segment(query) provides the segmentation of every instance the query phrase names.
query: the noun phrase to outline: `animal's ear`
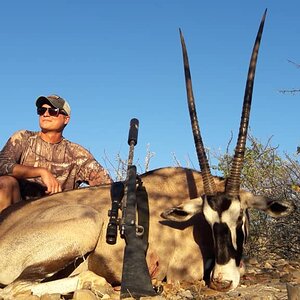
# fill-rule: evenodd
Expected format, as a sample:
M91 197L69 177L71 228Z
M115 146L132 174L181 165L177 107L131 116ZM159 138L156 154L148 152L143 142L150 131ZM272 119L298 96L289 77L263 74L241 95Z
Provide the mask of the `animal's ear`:
M251 193L247 192L240 194L241 202L243 207L246 208L252 208L261 210L265 212L272 217L283 217L288 215L292 213L295 209L295 205L292 201L282 200L275 200L265 196L256 196Z
M161 212L161 217L165 219L177 222L184 222L188 220L196 214L202 212L203 208L203 200L200 196L199 198L195 198L184 202L178 206L168 209L162 213Z

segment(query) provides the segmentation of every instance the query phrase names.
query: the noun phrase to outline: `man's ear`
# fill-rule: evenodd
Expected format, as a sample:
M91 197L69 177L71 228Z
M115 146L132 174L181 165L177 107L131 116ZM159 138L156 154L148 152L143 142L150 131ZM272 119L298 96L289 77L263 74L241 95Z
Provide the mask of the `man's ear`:
M168 220L178 222L183 222L187 221L196 214L202 212L203 210L203 199L200 197L192 199L191 199L184 202L178 206L168 209L162 213L161 212L161 217Z
M70 120L70 116L65 116L64 121L65 126L68 124Z

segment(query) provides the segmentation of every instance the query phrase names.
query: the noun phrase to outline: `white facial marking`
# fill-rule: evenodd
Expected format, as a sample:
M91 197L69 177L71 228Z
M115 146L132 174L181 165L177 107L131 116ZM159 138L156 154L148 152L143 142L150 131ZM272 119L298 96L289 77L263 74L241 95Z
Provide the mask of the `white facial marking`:
M236 235L236 226L238 218L239 218L241 206L240 207L240 203L238 200L234 200L226 211L223 212L221 216L221 222L226 223L231 233L232 239L232 243L235 249L236 250L237 250Z
M233 289L237 287L239 283L240 279L240 272L239 267L236 266L236 263L234 259L230 259L228 263L225 265L220 265L216 264L211 274L211 280L214 280L218 282L227 281L232 281L232 284L231 289Z
M213 224L217 222L218 222L219 224L220 220L218 213L210 207L210 205L206 202L208 201L204 201L203 212L205 218L210 225L213 226Z

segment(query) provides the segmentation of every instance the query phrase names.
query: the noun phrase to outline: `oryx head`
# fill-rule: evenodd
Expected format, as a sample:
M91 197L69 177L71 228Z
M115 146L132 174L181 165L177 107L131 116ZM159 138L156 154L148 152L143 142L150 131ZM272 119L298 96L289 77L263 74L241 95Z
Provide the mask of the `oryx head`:
M226 290L235 288L239 284L240 278L240 265L244 243L247 235L247 208L256 208L261 209L274 216L281 216L290 212L290 206L282 202L275 201L263 196L255 196L251 193L240 190L240 183L245 151L253 88L256 65L259 47L266 15L265 10L256 38L250 62L244 98L239 134L229 177L226 181L223 192L218 192L211 172L199 129L194 100L189 63L184 39L181 30L180 33L183 55L185 77L188 103L195 144L203 180L205 194L198 198L171 209L163 213L162 217L175 221L185 221L196 213L201 212L211 227L213 236L214 246L215 265L210 277L210 286L215 289L220 290Z

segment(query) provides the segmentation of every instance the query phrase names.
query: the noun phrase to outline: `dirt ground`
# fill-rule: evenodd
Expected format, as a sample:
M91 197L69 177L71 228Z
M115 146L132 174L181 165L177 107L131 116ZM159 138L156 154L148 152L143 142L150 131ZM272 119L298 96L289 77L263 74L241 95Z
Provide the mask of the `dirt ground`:
M300 288L300 261L287 261L283 259L266 260L259 262L255 259L251 259L246 262L246 273L241 279L240 285L233 291L225 293L218 292L203 286L203 282L193 283L185 283L180 286L175 286L165 285L163 295L162 293L163 299L181 300L182 299L243 299L247 300L288 299L287 284L291 285L293 287L298 285Z
M142 297L141 300L172 300L201 299L218 300L229 299L252 300L270 300L277 299L300 300L300 260L289 261L280 258L275 259L269 259L258 261L255 259L249 259L245 261L246 270L245 275L241 277L240 285L233 291L225 292L218 292L207 287L203 281L191 282L183 282L180 284L170 284L162 283L159 296L152 297ZM112 294L103 292L103 290L87 286L83 289L79 290L73 294L64 295L56 294L48 294L40 297L29 295L21 295L9 300L88 300L111 299L115 300L120 298L119 293L116 292ZM290 290L297 291L292 296L288 297L287 286L289 284ZM129 300L134 298L125 298Z

